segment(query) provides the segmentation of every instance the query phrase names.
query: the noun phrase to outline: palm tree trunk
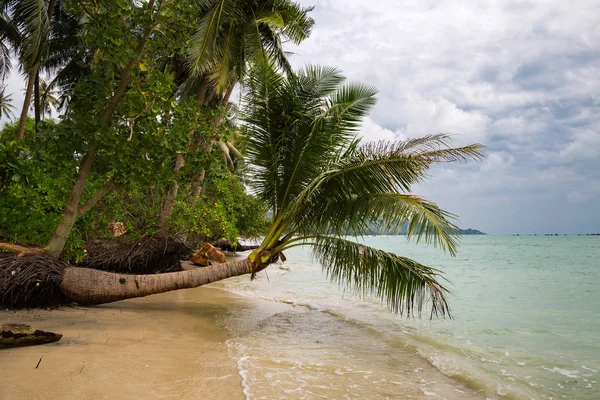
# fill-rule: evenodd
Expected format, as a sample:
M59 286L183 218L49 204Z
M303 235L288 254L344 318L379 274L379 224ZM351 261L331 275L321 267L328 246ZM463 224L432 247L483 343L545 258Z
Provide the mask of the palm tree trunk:
M196 179L194 186L194 191L193 196L197 198L202 192L203 183L205 178L205 169L202 169L201 173ZM226 107L229 101L235 87L235 84L229 87L222 100L221 105L224 107ZM221 123L222 123L223 117L217 117L215 121L214 133L216 134ZM214 141L211 141L209 145L206 148L206 152L210 154Z
M18 136L19 140L24 140L24 135L26 123L28 112L31 102L34 89L35 79L37 72L39 64L36 63L29 73L28 76L27 86L26 90L25 97L20 117L18 129Z
M39 67L37 71L36 70L34 89L34 104L35 126L35 132L37 135L38 129L38 125L41 119L40 104L40 92L39 71Z
M124 275L85 268L69 267L64 270L61 286L62 292L74 302L84 305L95 305L151 295L181 289L192 288L236 276L252 273L252 263L247 258L239 261L230 262L181 272L149 275Z
M202 169L201 173L200 174L197 178L194 184L194 191L193 196L197 198L198 197L200 196L202 192L203 184L205 177L205 169Z
M196 95L196 99L199 104L202 105L205 103L207 90L208 90L209 81L208 76L207 74L204 74L200 80L200 82L197 88Z
M235 84L234 84L229 87L222 100L221 106L226 107L229 102L231 96L235 87Z

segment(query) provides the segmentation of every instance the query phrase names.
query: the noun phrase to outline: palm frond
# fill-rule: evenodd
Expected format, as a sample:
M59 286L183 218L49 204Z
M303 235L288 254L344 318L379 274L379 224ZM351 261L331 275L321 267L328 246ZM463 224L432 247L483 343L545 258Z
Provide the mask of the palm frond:
M284 25L281 32L290 40L297 45L310 36L313 27L315 23L314 19L309 16L309 13L313 11L315 7L302 7L297 3L290 1L282 1L279 5L279 12L283 19Z
M443 279L438 270L423 265L413 260L380 250L339 237L325 236L318 236L311 241L313 256L322 264L323 268L330 280L356 292L362 296L374 295L386 302L389 309L393 312L409 316L420 316L430 302L431 316L451 317L449 306L447 300L448 289L439 281Z
M309 64L297 72L297 78L299 82L300 93L299 94L303 99L308 100L315 97L324 97L330 95L335 92L338 88L346 79L342 72L337 67L327 66L321 66Z
M15 106L12 103L12 97L10 94L6 94L6 86L0 86L0 118L7 117L9 118L14 116L13 110L15 110Z
M3 81L9 74L12 67L10 56L10 50L5 44L0 36L0 81Z
M44 0L22 0L15 3L13 7L13 19L20 29L22 37L20 48L20 58L26 72L30 70L34 64L39 52L43 51L44 43L49 39L50 25L50 19L47 12L46 3Z
M441 209L435 204L416 195L396 193L366 193L346 199L335 199L322 204L314 202L296 217L298 230L302 232L325 232L342 236L349 235L361 235L365 233L399 233L406 224L407 230L407 240L414 239L417 243L422 240L455 255L458 237L455 233L459 228L452 222L456 216ZM369 232L375 228L376 232Z
M219 0L205 16L200 21L198 29L192 37L190 45L187 51L187 62L193 76L199 76L207 70L210 64L211 58L211 54L214 50L214 43L217 37L226 3L226 0Z

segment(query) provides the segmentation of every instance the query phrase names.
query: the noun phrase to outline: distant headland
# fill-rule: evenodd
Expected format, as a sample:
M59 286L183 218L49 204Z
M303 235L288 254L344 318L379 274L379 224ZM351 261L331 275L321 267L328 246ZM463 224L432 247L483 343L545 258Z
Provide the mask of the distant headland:
M485 235L487 234L476 229L474 229L468 228L470 229L461 230L457 230L458 234L463 235Z
M370 224L367 229L362 232L354 232L351 234L374 235L407 235L408 231L408 223L405 223L399 231L393 229L389 230L384 228L380 228L373 224ZM459 235L486 235L486 233L476 229L469 228L467 229L458 229L452 233L454 234Z

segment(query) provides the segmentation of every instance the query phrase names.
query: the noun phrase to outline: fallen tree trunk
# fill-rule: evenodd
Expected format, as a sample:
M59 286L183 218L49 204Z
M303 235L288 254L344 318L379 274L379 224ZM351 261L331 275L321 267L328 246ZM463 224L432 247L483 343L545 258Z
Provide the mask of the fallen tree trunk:
M198 287L210 283L236 276L250 274L256 271L251 260L245 259L178 272L147 275L136 275L112 273L88 268L72 267L46 255L21 257L14 255L1 255L0 260L0 306L8 308L21 308L46 307L70 301L85 305L96 305L145 296L181 289Z
M0 345L24 345L43 344L55 342L62 338L61 334L34 329L31 326L22 324L5 324L0 326Z
M145 296L181 289L198 287L210 283L236 276L253 273L252 263L247 258L239 261L235 261L186 271L151 275L130 275L110 273L86 268L69 267L64 270L61 286L62 293L75 302L84 305L96 305Z

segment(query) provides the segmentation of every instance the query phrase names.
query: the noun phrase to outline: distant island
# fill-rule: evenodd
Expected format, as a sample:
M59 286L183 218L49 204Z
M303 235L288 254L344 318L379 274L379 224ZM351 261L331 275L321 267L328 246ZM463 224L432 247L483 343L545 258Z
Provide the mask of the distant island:
M458 230L458 234L463 235L485 235L487 234L476 229L472 229L470 228L468 229L462 230Z
M399 232L396 230L389 230L377 227L376 225L372 224L365 230L361 232L354 232L351 234L366 235L406 235L408 230L408 223L405 223L402 227ZM458 229L455 233L458 235L486 235L486 233L476 229L469 228L467 229Z

